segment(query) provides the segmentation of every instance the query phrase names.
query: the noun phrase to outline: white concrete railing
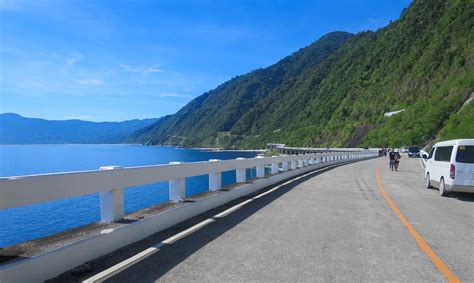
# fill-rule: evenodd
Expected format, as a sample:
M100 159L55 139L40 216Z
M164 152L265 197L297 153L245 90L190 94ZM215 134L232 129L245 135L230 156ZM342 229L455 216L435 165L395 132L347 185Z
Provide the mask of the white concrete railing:
M272 185L321 168L344 163L345 161L366 159L377 156L379 152L367 151L366 152L322 153L308 155L286 156L216 161L209 162L177 163L165 165L129 168L109 167L102 167L103 170L95 171L0 178L0 209L95 193L101 193L101 216L103 221L112 221L120 219L123 215L123 188L165 181L169 181L170 199L175 201L184 198L184 179L188 177L209 174L209 190L218 190L221 186L221 172L235 170L236 180L240 184L231 190L209 196L198 201L184 203L178 207L165 210L157 214L129 223L123 223L114 228L104 230L94 236L78 240L35 256L0 264L0 283L19 282L40 282L57 276L86 262L107 254L125 246L136 242L214 208ZM246 182L245 168L256 168L258 178ZM269 164L272 172L265 177L265 168Z
M101 220L109 222L121 220L124 216L124 202L123 189L125 188L169 181L169 201L182 201L185 196L185 178L202 175L209 175L209 190L214 192L222 188L221 173L227 171L236 170L236 183L246 183L246 168L256 168L257 178L265 177L265 166L271 165L271 174L307 166L311 164L324 163L329 161L362 159L378 155L378 152L367 151L359 152L341 152L300 155L265 157L260 157L247 159L241 158L230 160L211 160L207 162L195 162L187 163L173 162L163 165L124 168L115 166L100 167L100 170L23 176L0 178L0 209L4 209L61 199L82 196L96 193L100 193L100 204Z

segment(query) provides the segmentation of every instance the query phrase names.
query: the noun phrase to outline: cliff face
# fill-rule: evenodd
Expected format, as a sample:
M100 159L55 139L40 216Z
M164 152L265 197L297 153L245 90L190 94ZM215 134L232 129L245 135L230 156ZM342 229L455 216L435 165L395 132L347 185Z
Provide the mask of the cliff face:
M172 144L189 146L252 147L261 147L267 142L276 142L299 146L365 146L422 144L437 137L443 138L474 137L474 103L468 103L461 109L474 89L473 61L474 47L473 43L474 5L473 1L415 1L404 11L399 20L375 32L365 32L354 35L340 32L331 33L272 66L237 77L196 98L175 114L166 117L155 124L134 134L130 140L150 144ZM402 113L385 118L383 113L404 109Z

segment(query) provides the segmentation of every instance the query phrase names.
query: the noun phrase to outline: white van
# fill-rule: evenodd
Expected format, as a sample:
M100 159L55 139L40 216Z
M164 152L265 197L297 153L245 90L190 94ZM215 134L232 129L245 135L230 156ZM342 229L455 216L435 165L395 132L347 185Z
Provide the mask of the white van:
M459 139L440 142L433 146L426 161L425 174L425 184L428 189L434 186L438 187L441 196L447 196L451 192L474 192L474 139Z

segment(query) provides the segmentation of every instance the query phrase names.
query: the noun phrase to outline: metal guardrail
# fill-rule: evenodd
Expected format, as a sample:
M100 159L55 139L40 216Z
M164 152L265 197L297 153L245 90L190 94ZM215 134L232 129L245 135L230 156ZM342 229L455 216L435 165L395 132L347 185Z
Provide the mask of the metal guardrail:
M279 153L288 154L301 154L322 153L327 152L325 153L336 152L361 152L369 150L370 151L378 151L381 149L379 148L328 148L330 147L322 148L317 148L295 147L291 147L284 145L286 144L267 143L267 148L270 149L274 149L278 151Z
M124 215L123 202L123 189L126 188L168 181L170 201L179 201L184 199L185 185L184 178L202 175L209 175L209 190L216 191L221 188L221 172L236 170L236 183L246 183L245 169L250 168L256 168L257 177L265 177L265 166L270 165L272 174L318 163L345 159L350 160L366 158L378 155L376 151L358 151L356 152L340 152L252 158L248 159L240 158L229 160L211 160L207 162L195 162L187 163L171 162L170 164L162 165L123 168L115 166L109 166L101 167L100 170L34 175L0 178L0 209L4 209L61 199L82 196L96 193L100 193L100 200L101 220L110 222L122 219Z

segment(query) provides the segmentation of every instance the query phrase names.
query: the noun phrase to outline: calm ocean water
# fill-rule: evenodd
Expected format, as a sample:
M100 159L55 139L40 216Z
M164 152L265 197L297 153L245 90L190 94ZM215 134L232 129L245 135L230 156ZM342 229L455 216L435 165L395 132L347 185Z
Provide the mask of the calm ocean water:
M239 157L255 157L256 152L208 152L192 149L182 149L170 147L152 147L136 145L0 145L0 177L46 173L97 169L101 166L114 165L127 167L134 166L164 164L174 161L190 162L195 161L205 161L211 159L233 159ZM75 227L99 221L99 194L85 196L4 210L0 210L0 248L21 242L49 235ZM168 200L168 182L125 189L125 212L129 213ZM186 179L186 196L192 195L206 191L208 187L208 176L198 176ZM223 185L235 183L235 171L223 172ZM256 174L248 170L247 175Z

